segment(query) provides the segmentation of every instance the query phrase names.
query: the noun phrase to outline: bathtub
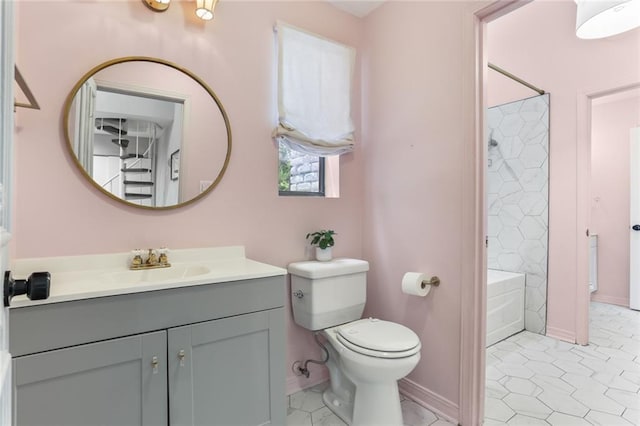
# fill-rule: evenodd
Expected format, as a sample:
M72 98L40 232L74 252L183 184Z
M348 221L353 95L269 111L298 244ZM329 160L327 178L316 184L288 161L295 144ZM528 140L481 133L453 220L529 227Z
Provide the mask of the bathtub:
M488 269L487 274L487 328L486 345L489 346L514 334L524 330L525 274L508 272L497 270Z

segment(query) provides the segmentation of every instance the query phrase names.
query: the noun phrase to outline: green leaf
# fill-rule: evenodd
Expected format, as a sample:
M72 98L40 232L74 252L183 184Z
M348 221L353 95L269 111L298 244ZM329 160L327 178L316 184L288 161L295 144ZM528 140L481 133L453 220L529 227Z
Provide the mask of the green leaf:
M333 235L338 235L332 230L328 230L322 229L322 230L309 233L306 235L306 239L312 238L310 242L312 246L316 245L322 249L327 249L325 248L331 247L335 245L335 241L334 240Z

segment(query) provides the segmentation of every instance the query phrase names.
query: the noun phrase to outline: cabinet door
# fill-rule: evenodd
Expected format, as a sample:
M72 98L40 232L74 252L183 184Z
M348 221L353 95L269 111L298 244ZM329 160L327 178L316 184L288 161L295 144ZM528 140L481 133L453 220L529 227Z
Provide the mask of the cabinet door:
M285 372L284 309L280 308L271 310L227 318L168 330L170 426L215 425L225 426L285 425L285 390L284 386Z
M15 358L13 362L14 374L14 424L33 426L39 425L54 426L87 426L96 425L123 426L146 425L150 426L167 425L168 411L167 406L166 331L156 332L100 342Z

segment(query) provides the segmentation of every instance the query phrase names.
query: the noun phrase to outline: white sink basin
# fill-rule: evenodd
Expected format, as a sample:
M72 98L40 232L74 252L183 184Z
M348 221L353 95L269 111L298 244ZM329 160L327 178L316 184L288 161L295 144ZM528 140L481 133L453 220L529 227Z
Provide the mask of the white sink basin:
M202 265L175 265L166 268L139 270L130 270L105 274L101 277L104 282L118 284L132 284L150 283L170 281L178 281L203 275L211 272L210 268Z

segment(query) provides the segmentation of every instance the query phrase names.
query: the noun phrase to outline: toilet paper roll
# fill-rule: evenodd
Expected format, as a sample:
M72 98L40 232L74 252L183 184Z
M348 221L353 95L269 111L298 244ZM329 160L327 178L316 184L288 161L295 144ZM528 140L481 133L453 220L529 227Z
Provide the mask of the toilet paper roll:
M422 283L426 278L425 274L416 272L408 272L404 274L402 281L402 292L406 294L418 296L426 296L429 292L431 288L431 285L425 285L423 289Z

